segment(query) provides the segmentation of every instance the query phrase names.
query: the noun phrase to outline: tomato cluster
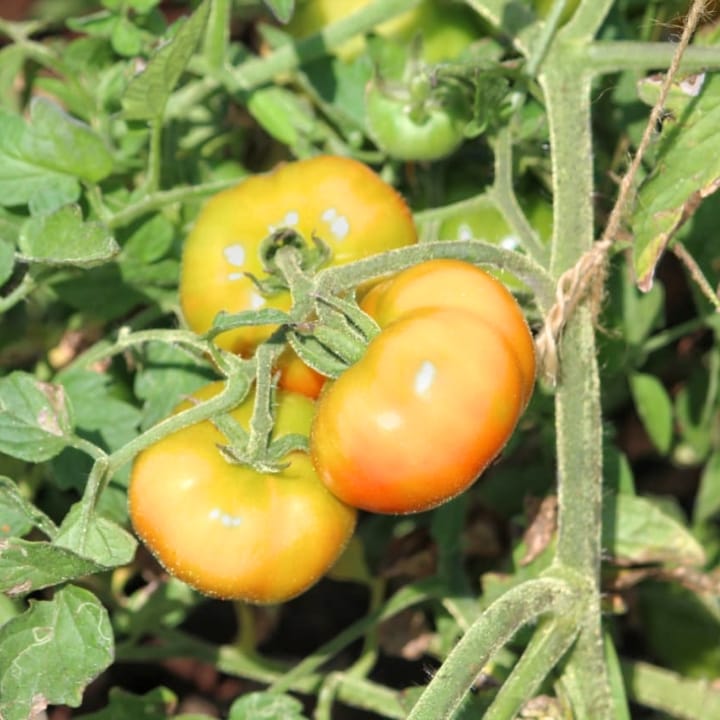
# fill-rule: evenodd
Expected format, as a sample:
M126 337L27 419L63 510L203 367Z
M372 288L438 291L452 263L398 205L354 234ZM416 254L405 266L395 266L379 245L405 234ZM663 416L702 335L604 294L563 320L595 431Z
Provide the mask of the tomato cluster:
M230 440L209 420L170 434L141 453L134 463L129 490L130 515L138 534L168 571L208 595L259 602L281 602L303 591L329 570L353 533L358 509L382 513L411 513L432 508L465 490L504 447L531 396L535 375L534 344L525 319L512 294L497 279L468 262L447 259L422 262L371 286L361 285L360 307L379 329L356 360L332 381L304 366L296 356L285 351L279 362L281 388L275 393L273 434L267 443L289 434L309 437L309 452L294 449L272 463L239 462L243 454L219 451ZM411 214L399 195L364 165L346 158L321 157L284 165L270 174L253 177L211 199L199 216L184 249L180 296L188 326L199 332L207 331L220 310L234 313L264 306L291 309L291 293L264 280L277 280L262 253L266 237L287 226L303 238L319 237L330 251L325 263L340 264L417 241ZM215 342L225 349L248 356L275 328L244 326L218 335ZM253 393L229 416L247 432L253 412ZM193 404L213 397L222 385L216 382L193 395ZM335 311L352 314L352 296L339 298ZM308 325L323 325L321 314ZM264 296L262 287L275 288Z

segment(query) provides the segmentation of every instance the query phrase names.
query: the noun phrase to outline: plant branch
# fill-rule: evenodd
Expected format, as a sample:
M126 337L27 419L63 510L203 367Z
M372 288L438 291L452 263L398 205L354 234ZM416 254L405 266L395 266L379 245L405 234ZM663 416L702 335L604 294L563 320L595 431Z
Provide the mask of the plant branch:
M403 269L427 260L439 258L454 258L481 265L492 265L509 271L521 278L533 291L537 305L543 314L547 312L554 301L555 291L554 283L543 268L529 257L497 246L477 241L438 241L418 244L394 250L343 266L337 266L323 270L317 275L316 286L318 294L327 294L355 287L365 281L396 273Z
M599 578L601 541L602 474L602 429L599 381L592 312L589 299L584 297L569 316L560 345L562 368L556 399L557 475L559 506L557 551L555 562L580 574L590 585L584 599L585 611L580 634L562 677L573 677L583 704L575 709L579 717L591 717L595 720L611 720L613 707L602 642ZM559 42L560 35L544 63L540 81L545 93L550 127L553 173L554 222L550 273L559 280L593 246L593 155L591 125L591 74L583 71L575 44Z
M557 578L543 578L528 581L509 590L488 607L457 643L424 691L408 716L408 720L438 720L451 717L458 708L475 679L489 659L525 625L546 614L561 616L571 611L575 597L574 589L567 583Z
M511 720L517 716L524 703L531 699L541 684L562 658L578 634L578 618L576 613L542 620L520 659L514 667L510 675L503 684L485 715L483 720Z
M642 72L667 68L670 64L676 51L677 45L669 42L661 42L641 43L629 41L596 41L584 47L582 51L584 57L581 61L586 69L596 75L608 74L631 70ZM689 46L683 55L678 70L690 73L720 67L720 46Z

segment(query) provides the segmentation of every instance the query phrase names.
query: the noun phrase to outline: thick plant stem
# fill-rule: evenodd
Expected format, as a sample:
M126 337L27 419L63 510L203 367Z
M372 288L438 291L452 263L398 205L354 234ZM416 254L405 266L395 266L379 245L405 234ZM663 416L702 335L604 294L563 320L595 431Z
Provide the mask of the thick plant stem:
M603 720L613 718L611 695L602 644L599 577L601 555L602 449L600 397L593 320L588 301L584 299L568 319L560 346L561 373L556 398L559 517L556 563L580 574L589 583L580 633L566 665L562 680L573 702L577 716ZM550 274L557 279L575 265L581 256L593 246L593 165L590 102L590 74L582 71L582 64L574 59L571 44L557 43L546 60L540 80L546 96L553 156L554 224Z
M486 713L484 720L508 720L516 717L525 702L530 699L548 674L548 669L554 667L567 651L577 634L577 621L576 612L563 616L542 621L509 678L504 682L492 704Z
M573 607L573 587L561 580L554 578L544 578L529 581L508 591L492 604L473 624L450 653L411 711L408 720L439 720L452 717L461 704L468 689L487 661L524 625L545 614L560 616L568 613ZM549 669L546 664L544 673Z

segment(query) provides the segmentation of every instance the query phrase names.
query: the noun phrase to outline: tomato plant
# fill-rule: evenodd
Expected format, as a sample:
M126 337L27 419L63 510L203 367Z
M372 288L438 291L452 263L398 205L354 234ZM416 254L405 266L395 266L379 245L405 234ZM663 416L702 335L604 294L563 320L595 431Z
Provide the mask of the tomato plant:
M416 232L410 212L400 195L364 164L349 158L333 156L319 156L310 159L287 163L267 174L254 176L211 198L200 213L184 245L179 291L183 314L190 328L199 333L207 331L220 310L232 313L266 307L289 309L291 302L290 293L281 289L264 295L249 276L262 280L268 277L259 251L261 242L282 227L298 232L308 243L316 235L330 248L330 264L341 264L416 242ZM274 326L244 326L221 334L215 340L220 347L242 354L248 354L273 331Z
M207 595L266 603L281 602L295 596L317 581L337 559L354 530L355 511L331 495L319 480L307 453L296 451L285 457L286 466L274 473L259 472L248 466L228 462L217 448L228 441L209 420L171 434L142 452L134 463L129 490L130 517L139 536L169 572ZM279 393L274 434L278 436L291 433L308 434L313 410L313 402L297 394ZM230 414L240 425L248 428L253 402L252 395ZM221 383L214 383L193 394L195 401L206 400L220 391ZM176 409L176 413L190 405L184 402Z
M379 25L376 29L378 34L407 43L418 34L422 37L423 58L428 62L437 62L457 57L474 40L482 33L477 14L462 5L444 0L423 0L417 7ZM319 31L328 24L344 17L368 4L370 0L298 0L295 12L287 27L288 31L296 37L303 38ZM350 58L362 51L364 43L362 38L354 38L340 47L338 53L341 57Z
M525 400L526 382L514 350L497 329L469 310L454 308L426 308L407 313L388 325L369 343L366 354L335 381L327 385L319 399L311 436L312 458L325 485L342 500L361 509L385 513L406 513L431 509L466 489L502 448L514 429Z

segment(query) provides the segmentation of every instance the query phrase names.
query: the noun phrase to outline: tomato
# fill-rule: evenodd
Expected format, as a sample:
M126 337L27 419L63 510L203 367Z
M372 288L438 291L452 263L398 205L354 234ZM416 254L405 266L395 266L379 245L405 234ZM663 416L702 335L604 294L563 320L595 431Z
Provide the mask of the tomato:
M205 594L260 603L280 603L300 593L319 579L337 560L353 532L357 512L331 495L319 480L307 452L290 452L285 469L273 474L261 473L247 466L227 463L217 448L228 440L209 420L171 434L142 452L134 462L129 489L130 517L138 535L169 572ZM308 434L313 413L313 403L302 395L278 393L275 436L291 433ZM230 413L234 419L247 429L253 406L252 396ZM196 400L206 400L220 391L222 383L214 383L193 394ZM176 411L189 407L186 401Z
M318 397L327 378L305 364L289 346L282 353L277 364L280 375L278 385L283 390L299 393L309 398L314 399Z
M378 34L404 42L408 42L419 32L423 37L423 59L431 63L456 58L470 43L481 35L482 31L478 17L474 12L458 3L445 0L423 0L417 7L379 25L375 30ZM297 38L303 38L318 32L330 23L340 19L369 4L371 0L298 0L295 12L287 27L288 32ZM350 58L363 51L364 39L357 36L343 45L336 51L341 57Z
M448 93L437 94L428 98L419 117L414 116L413 103L393 97L373 80L367 86L365 98L366 120L369 134L378 147L394 158L407 161L433 161L448 156L457 150L465 139L465 128L469 120L469 106L457 91L451 88Z
M323 482L341 500L360 509L383 513L406 513L431 509L466 489L501 450L514 428L524 405L525 382L513 348L500 332L473 312L452 307L418 309L388 324L369 344L365 356L333 382L328 384L319 398L311 435L311 450L314 463Z
M320 156L282 165L272 172L243 180L236 186L212 197L203 208L184 246L180 282L180 300L183 313L189 327L200 334L209 329L216 314L222 310L233 313L266 307L287 310L291 305L290 293L282 291L265 297L245 274L251 274L261 280L266 278L258 251L261 242L278 228L288 227L300 233L308 243L314 234L326 242L331 252L330 264L343 264L383 251L414 243L417 237L411 214L401 196L368 167L350 157ZM247 355L276 328L268 325L233 329L218 336L216 342L222 348Z
M536 374L534 343L522 310L512 295L502 283L485 271L467 262L449 259L437 259L418 264L403 271L390 280L375 288L361 301L361 307L375 318L381 328L418 309L431 307L456 308L470 311L478 316L504 338L514 356L514 361L521 373L523 388L522 394L523 404L527 403L532 392Z

